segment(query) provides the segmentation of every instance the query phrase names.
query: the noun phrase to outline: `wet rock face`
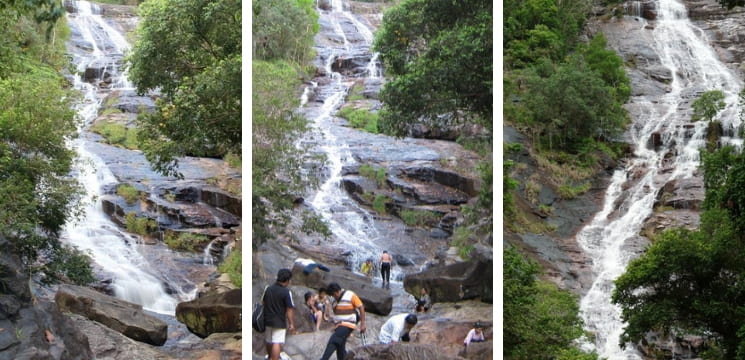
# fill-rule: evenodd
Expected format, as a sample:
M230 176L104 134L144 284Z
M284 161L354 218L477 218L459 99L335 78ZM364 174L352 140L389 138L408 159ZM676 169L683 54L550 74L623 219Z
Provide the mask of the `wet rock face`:
M125 360L138 359L169 360L174 358L161 352L152 346L144 343L133 340L97 322L92 321L81 315L73 314L68 314L72 325L86 335L90 344L91 350L96 359L104 360Z
M0 236L0 330L0 359L24 359L57 360L61 359L80 360L93 358L86 336L74 327L52 302L38 301L34 305L28 286L28 275L22 271L23 266L20 260L12 254L9 241Z
M142 306L108 296L85 287L70 285L61 285L55 297L55 301L60 309L78 314L100 323L134 340L154 345L163 345L167 339L167 325L162 321L143 312Z
M229 333L241 332L241 289L235 289L223 293L206 295L191 301L179 303L176 309L176 316L178 320L186 325L192 333L203 338L215 333L220 333L231 332Z
M428 289L432 302L454 302L462 300L479 298L485 302L492 302L492 261L470 261L462 263L458 263L443 267L434 267L415 274L404 276L404 287L409 294L418 294L421 287Z
M394 360L417 359L448 360L458 359L457 357L449 356L443 354L439 351L431 346L425 345L418 345L402 343L392 344L380 344L370 345L359 348L347 355L346 359L361 360Z

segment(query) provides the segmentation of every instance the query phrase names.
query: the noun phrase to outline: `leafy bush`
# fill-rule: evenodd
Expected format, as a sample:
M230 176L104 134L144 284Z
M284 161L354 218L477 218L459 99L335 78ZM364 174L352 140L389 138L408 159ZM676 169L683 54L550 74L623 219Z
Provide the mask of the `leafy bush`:
M224 156L224 160L228 163L228 165L239 170L241 169L242 163L242 159L240 154L237 155L231 152L229 152Z
M134 212L126 213L125 220L125 226L128 232L144 236L157 229L157 223L155 220L144 217L137 217Z
M591 185L589 182L583 184L574 186L567 184L563 184L558 188L558 192L559 196L563 199L573 199L582 194L586 192L590 189Z
M163 241L168 247L174 250L183 251L197 252L198 249L206 247L212 239L208 236L186 232L182 232L166 231Z
M356 109L349 107L345 107L339 111L338 115L346 119L347 119L352 127L364 130L371 133L378 133L378 114L370 112L371 111L360 109Z
M385 183L386 177L386 171L384 167L376 168L366 164L360 166L359 171L360 175L370 179L375 180L378 185L382 187Z
M386 203L387 203L389 199L387 196L381 194L377 194L372 202L372 206L374 210L381 214L386 214Z
M133 205L140 197L140 191L133 186L129 184L120 184L117 188L116 193L123 198L129 205Z
M122 124L106 121L99 121L91 126L90 130L103 136L107 144L115 145L134 150L138 149L137 130L136 128L129 128Z
M44 283L49 283L64 280L71 282L78 285L86 285L95 281L91 267L91 258L86 254L76 248L62 245L54 250L54 257L58 260L45 265L45 274L48 276L42 279Z
M582 319L579 315L579 306L576 297L567 291L560 290L553 284L538 280L541 269L537 263L524 257L512 247L506 247L503 253L503 319L504 359L511 360L546 359L597 359L597 355L582 353L574 348L573 341L583 335ZM559 358L556 354L563 354Z
M404 221L404 223L410 226L436 226L439 221L441 217L438 213L431 211L404 210L401 210L399 214L400 218Z
M241 251L237 249L232 251L224 261L218 265L218 270L222 273L228 273L232 283L238 288L242 288L242 256Z

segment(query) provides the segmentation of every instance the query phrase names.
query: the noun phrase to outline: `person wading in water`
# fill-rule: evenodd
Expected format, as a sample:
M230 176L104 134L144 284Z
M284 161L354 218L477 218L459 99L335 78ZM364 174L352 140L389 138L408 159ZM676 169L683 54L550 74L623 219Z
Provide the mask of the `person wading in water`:
M390 275L392 263L392 257L388 254L387 250L384 250L382 255L380 259L381 272L381 276L383 281L383 286L385 287L390 285Z

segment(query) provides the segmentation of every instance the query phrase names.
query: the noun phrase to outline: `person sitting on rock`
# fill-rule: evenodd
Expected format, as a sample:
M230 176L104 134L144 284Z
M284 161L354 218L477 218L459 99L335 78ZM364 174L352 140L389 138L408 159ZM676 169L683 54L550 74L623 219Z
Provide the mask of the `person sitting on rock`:
M368 259L361 265L360 270L360 272L366 276L369 277L372 275L372 259Z
M417 299L416 311L419 312L425 312L429 310L430 309L432 304L426 288L422 287L420 291L420 295L419 299Z
M318 294L318 305L322 312L324 321L331 321L333 316L332 311L332 306L331 299L328 295L328 291L324 288L320 288Z
M402 341L406 342L410 340L409 334L412 328L417 324L418 320L417 315L404 313L402 314L394 315L387 320L381 328L379 335L379 340L381 344L385 344L396 343Z
M483 331L483 324L477 321L473 326L473 327L468 333L464 341L464 346L466 347L472 342L482 342L486 340Z
M321 323L323 319L323 312L319 306L318 295L314 294L311 292L307 292L304 294L305 300L305 305L309 308L310 312L310 317L312 322L315 326L315 331L319 331Z

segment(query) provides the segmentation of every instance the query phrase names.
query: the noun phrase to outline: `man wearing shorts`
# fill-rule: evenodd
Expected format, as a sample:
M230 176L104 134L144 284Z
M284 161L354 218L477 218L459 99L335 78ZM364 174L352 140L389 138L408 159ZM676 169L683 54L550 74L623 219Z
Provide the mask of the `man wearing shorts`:
M289 321L289 329L290 333L294 333L295 329L293 316L294 306L291 293L288 286L293 273L288 269L281 269L278 271L276 283L268 287L264 295L263 302L265 310L265 318L266 328L265 335L266 349L270 360L278 360L286 337L287 324Z

